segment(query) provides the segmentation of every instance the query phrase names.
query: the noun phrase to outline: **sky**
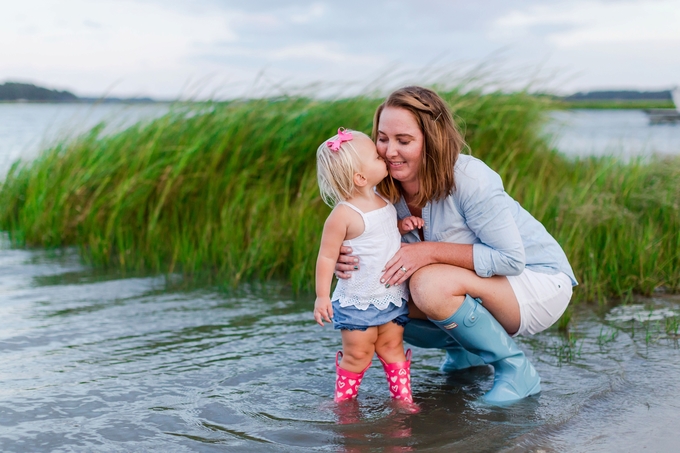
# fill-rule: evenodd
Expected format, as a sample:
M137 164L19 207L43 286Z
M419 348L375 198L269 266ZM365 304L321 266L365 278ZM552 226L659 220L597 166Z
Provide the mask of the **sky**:
M0 26L0 82L20 81L72 92L81 96L149 96L161 99L253 96L313 89L340 94L397 87L406 83L432 83L453 84L465 79L505 88L528 87L562 94L603 89L661 90L680 85L680 0L549 0L447 0L346 0L342 1L252 0L96 0L16 0L3 2Z

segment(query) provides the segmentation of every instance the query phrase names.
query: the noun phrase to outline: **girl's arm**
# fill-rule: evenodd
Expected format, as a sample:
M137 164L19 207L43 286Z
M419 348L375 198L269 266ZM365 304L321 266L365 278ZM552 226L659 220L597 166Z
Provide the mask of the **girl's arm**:
M331 213L325 222L318 256L316 266L316 298L314 310L314 318L319 325L323 326L323 319L330 323L333 315L330 297L330 291L332 279L339 253L340 248L347 234L349 223L349 218L342 207L336 207Z
M421 229L424 225L424 221L422 218L414 216L410 216L403 219L397 221L397 224L399 232L402 236L415 229Z

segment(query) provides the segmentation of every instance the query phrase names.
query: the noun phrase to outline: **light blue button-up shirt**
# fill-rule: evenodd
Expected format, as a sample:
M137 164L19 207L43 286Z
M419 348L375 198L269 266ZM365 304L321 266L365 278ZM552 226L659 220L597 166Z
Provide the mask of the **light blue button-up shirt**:
M454 174L456 188L452 194L441 200L427 203L421 211L425 224L423 232L425 241L473 244L474 271L481 277L500 275L510 276L521 274L525 267L539 273L552 274L563 272L571 278L573 286L577 284L573 271L562 248L541 223L505 192L500 176L479 159L461 153L455 165ZM411 215L403 196L396 205L398 217L402 219ZM402 237L403 242L411 243L421 241L415 229Z

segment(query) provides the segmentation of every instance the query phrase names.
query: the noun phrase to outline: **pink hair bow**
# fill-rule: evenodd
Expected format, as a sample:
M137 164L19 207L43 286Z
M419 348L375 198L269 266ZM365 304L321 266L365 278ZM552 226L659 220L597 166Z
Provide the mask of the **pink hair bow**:
M334 140L327 142L327 146L333 151L338 151L343 142L349 141L353 139L352 132L347 131L342 127L338 129L338 138Z

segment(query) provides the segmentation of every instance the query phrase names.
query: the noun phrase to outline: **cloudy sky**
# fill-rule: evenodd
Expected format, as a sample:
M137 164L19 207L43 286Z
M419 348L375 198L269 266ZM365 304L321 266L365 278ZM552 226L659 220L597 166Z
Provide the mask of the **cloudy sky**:
M376 0L312 1L294 0L96 0L18 0L3 2L0 27L0 81L26 81L83 95L151 96L161 98L218 96L227 97L288 90L316 83L341 90L369 89L408 81L421 83L464 76L473 69L503 83L540 85L561 93L597 89L667 89L680 83L680 0L512 0Z

